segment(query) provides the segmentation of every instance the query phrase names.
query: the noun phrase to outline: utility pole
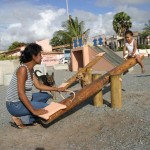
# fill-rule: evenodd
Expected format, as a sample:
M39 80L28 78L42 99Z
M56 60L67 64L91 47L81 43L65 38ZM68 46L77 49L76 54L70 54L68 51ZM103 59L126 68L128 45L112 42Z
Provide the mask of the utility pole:
M69 21L69 17L68 4L68 0L66 0L66 2L67 14L68 19Z

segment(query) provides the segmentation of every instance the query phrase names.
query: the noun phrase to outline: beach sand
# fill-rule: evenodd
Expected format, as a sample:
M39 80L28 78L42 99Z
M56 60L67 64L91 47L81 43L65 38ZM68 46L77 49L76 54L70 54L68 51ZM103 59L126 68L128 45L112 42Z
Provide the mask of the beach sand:
M149 150L150 148L150 59L146 57L143 61L145 65L146 72L142 75L141 73L139 65L135 66L133 71L128 73L122 77L122 98L123 104L122 109L118 110L113 109L109 107L110 99L110 85L108 85L103 88L103 92L105 104L101 107L94 107L91 100L89 99L83 103L67 113L65 115L49 125L49 127L45 128L39 125L26 128L27 129L17 129L10 126L9 121L11 120L10 115L6 110L5 101L7 86L0 86L0 148L4 150ZM64 82L74 74L74 72L65 71L65 70L63 71L54 71L55 75L56 85L59 85ZM79 90L81 85L77 84L73 86L72 85L71 90ZM57 101L63 100L57 92ZM69 95L63 95L66 97Z

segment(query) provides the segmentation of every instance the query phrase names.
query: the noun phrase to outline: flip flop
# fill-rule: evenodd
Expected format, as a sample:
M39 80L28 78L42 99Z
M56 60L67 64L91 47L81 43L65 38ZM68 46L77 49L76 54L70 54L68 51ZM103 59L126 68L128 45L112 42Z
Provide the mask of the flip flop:
M9 122L11 126L17 128L17 129L21 129L26 128L26 126L22 124L18 125L14 122Z

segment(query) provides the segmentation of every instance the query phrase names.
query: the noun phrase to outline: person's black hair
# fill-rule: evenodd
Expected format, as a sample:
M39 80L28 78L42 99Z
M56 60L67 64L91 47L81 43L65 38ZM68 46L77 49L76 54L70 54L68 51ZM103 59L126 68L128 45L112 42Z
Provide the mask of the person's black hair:
M23 49L25 50L21 52L20 61L20 65L22 63L26 63L31 61L32 59L33 54L34 56L38 56L37 55L41 50L42 52L42 47L39 45L35 43L30 43L32 44L27 45L25 49Z
M133 32L129 30L128 29L125 33L125 35L130 34L132 36L133 36Z

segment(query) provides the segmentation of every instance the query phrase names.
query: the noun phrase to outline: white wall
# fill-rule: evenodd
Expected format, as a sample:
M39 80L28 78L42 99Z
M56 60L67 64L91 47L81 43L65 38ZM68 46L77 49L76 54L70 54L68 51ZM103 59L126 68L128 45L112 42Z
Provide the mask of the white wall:
M0 85L4 85L4 83L7 83L8 84L10 80L11 76L17 67L18 65L19 67L19 60L3 60L5 61L0 61ZM4 78L6 80L7 78L7 81L4 81Z
M11 78L15 70L20 64L19 60L3 60L5 61L0 61L0 85L9 85ZM46 74L47 70L46 65L44 64L40 64L42 65L37 65L33 68L36 69L37 69L41 71L43 73L41 74Z

